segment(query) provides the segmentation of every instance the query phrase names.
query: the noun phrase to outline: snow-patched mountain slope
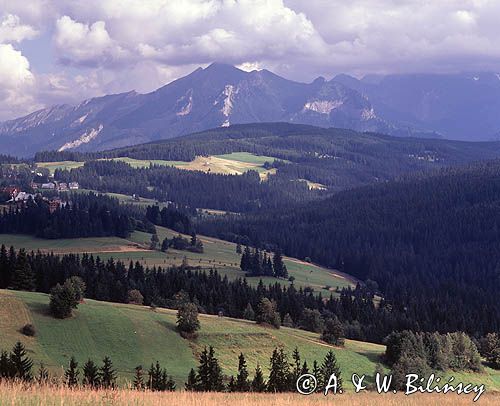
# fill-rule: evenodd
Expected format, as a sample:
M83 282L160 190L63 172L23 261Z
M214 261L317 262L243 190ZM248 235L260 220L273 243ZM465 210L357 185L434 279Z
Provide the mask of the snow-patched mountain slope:
M200 68L190 74L147 94L139 94L132 92L94 98L85 101L76 106L57 106L39 111L18 119L0 123L0 153L27 156L41 150L75 150L90 151L107 149L173 137L206 129L242 123L267 122L287 122L308 124L326 127L340 127L363 131L394 132L398 128L383 117L365 94L336 80L328 81L321 77L310 83L300 83L285 79L266 70L246 72L226 64L213 64L204 69Z

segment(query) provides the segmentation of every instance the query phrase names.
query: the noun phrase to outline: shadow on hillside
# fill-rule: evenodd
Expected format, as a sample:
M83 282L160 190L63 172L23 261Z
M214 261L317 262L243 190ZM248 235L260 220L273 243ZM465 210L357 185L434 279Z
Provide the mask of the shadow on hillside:
M51 313L50 312L49 304L34 302L32 302L28 304L29 309L34 313L45 316L52 317Z
M163 327L175 333L178 333L176 326L173 324L163 320L157 320L157 323Z

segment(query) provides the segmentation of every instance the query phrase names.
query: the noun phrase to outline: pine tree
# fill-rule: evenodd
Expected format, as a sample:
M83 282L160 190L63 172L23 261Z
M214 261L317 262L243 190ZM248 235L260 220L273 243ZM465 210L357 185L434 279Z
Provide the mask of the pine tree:
M341 372L334 353L331 349L326 355L320 370L319 387L324 389L328 383L330 379L331 375L335 375L337 379L337 394L342 390L342 383Z
M142 365L138 365L140 366L135 367L135 373L133 383L133 388L137 390L142 390L145 388L144 377L144 373Z
M28 261L26 252L24 249L20 249L17 258L14 271L13 271L10 284L13 290L22 290L31 291L35 289L35 276L33 271Z
M83 368L83 385L86 386L92 387L94 388L99 386L100 384L99 370L97 366L93 361L89 359L84 365Z
M114 388L116 381L116 372L113 367L111 359L106 355L103 360L103 365L100 369L99 374L100 379L100 383L103 388Z
M12 368L14 377L26 381L30 381L32 378L32 371L33 361L26 355L26 351L24 345L18 341L14 346L10 355L10 361Z
M236 385L235 389L239 392L248 392L250 389L250 383L248 379L249 374L248 373L245 357L241 352L238 359L238 372L236 380Z
M71 357L68 368L66 369L65 374L65 382L67 386L72 387L78 385L78 376L80 372L78 369L78 364L75 358Z
M251 384L251 390L254 392L264 392L266 389L266 383L265 383L263 374L262 369L261 369L259 364L257 364L254 377Z
M267 392L284 392L288 390L290 386L291 376L288 362L286 354L282 348L279 349L275 348L271 357L270 362L270 372L269 379L267 385Z
M185 387L186 391L194 391L196 390L198 386L198 382L195 370L192 368L191 368Z

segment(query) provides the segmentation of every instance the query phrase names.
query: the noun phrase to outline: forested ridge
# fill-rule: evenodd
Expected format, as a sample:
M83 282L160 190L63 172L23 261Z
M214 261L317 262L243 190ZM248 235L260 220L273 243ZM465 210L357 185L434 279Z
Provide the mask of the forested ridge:
M106 161L101 160L86 162L84 166L70 171L64 170L55 170L55 179L65 182L70 181L78 181L81 186L103 192L113 192L131 195L136 194L142 197L153 198L162 201L173 201L179 204L199 208L208 208L240 212L252 211L268 208L289 207L299 201L308 201L322 193L310 191L304 182L292 182L288 179L272 176L265 182L261 182L259 175L256 171L250 171L242 175L234 175L212 174L199 171L188 171L175 168L155 165L145 168L133 168L126 163L118 161Z
M462 330L472 333L494 331L500 329L500 303L498 299L500 282L500 161L494 161L460 169L446 169L427 177L414 177L340 193L325 200L284 211L279 210L242 216L227 216L222 219L202 218L197 226L198 232L228 239L251 241L254 246L278 246L288 255L300 258L310 257L315 262L338 269L364 280L370 279L377 282L384 297L396 309L415 321L420 329L427 331L451 331Z
M148 160L157 159L177 161L191 161L197 156L204 156L240 152L244 152L275 157L279 160L287 160L288 164L279 166L278 178L284 180L304 178L325 185L330 192L391 179L403 173L425 170L444 166L464 164L478 159L490 159L500 157L500 143L496 142L471 143L445 140L402 138L370 133L361 133L349 130L332 128L328 129L302 125L295 125L283 123L237 125L216 129L168 140L144 144L96 153L82 153L69 151L57 152L41 152L36 154L35 161L62 161L66 160L87 161L105 158L127 157Z

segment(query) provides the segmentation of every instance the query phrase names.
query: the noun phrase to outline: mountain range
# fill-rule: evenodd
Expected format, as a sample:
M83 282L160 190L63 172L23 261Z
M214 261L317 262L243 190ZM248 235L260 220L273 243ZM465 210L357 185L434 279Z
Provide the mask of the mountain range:
M347 75L339 75L328 81L321 77L310 83L301 83L285 79L267 70L247 72L226 64L213 63L205 69L199 68L190 74L147 94L140 94L134 91L89 99L76 106L58 105L40 110L20 118L0 123L1 153L28 157L41 150L65 150L93 151L110 149L178 136L211 128L224 127L239 123L282 122L306 124L324 127L337 127L392 135L433 138L440 137L467 140L495 139L500 132L500 74L412 75L367 76L360 80Z

